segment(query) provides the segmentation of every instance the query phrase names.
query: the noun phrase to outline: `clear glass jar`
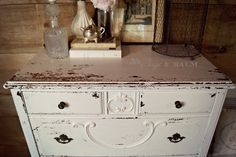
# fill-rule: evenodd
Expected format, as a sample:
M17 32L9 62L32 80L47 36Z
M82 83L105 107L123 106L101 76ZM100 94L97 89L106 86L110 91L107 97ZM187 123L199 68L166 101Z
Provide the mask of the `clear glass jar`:
M44 33L44 37L45 47L47 51L47 53L50 58L54 58L59 59L65 58L69 56L68 45L68 38L67 33L65 29L58 26L57 15L58 17L59 11L59 10L56 4L55 5L55 1L50 1L50 4L48 4L46 9L47 11L47 13L50 17L50 25L51 27L47 29Z
M44 36L45 45L47 52L48 56L52 58L56 58L60 59L68 57L69 53L68 52L68 39L66 30L64 28L56 27L58 28L47 29L49 30L45 31Z

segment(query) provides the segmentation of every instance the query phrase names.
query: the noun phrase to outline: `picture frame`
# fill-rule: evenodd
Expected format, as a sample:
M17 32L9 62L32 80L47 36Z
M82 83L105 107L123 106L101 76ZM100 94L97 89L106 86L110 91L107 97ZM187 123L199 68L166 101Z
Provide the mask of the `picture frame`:
M159 29L160 37L163 32L164 15L163 10L164 12L164 5L158 6L158 10L156 8L157 2L163 3L165 1L163 0L119 0L118 5L118 10L117 14L118 16L117 18L118 22L115 27L121 27L119 31L120 31L120 37L122 42L129 43L152 43L153 41L154 33L156 22L156 10L160 11L159 12L158 15L162 15L162 18L158 17L158 26L162 29Z

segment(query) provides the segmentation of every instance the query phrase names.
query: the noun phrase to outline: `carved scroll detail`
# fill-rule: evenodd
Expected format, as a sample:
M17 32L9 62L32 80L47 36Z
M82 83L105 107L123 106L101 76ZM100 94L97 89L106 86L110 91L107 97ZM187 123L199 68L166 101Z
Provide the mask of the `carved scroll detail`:
M153 135L155 130L157 126L167 126L167 122L160 122L154 123L150 121L144 121L143 124L143 126L148 128L148 131L146 135L140 140L134 143L125 145L114 145L103 143L99 141L94 138L90 131L91 128L95 128L96 127L96 123L94 122L89 122L84 125L85 132L89 140L94 143L101 146L111 148L121 148L119 149L126 148L130 148L138 146L143 144L149 140L152 136Z
M107 107L109 112L112 113L125 113L132 112L134 108L134 100L131 99L133 98L127 97L129 96L125 94L120 92L120 93L113 98L109 101Z

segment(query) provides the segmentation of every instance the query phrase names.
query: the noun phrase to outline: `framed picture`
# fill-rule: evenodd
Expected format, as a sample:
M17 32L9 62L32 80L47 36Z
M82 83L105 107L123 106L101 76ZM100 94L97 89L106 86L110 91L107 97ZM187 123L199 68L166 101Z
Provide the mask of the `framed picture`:
M165 0L123 0L119 0L118 3L119 12L118 13L120 23L122 23L121 34L120 32L122 42L130 42L134 43L136 42L145 43L149 42L149 43L153 42L154 30L156 22L155 23L156 7L157 1L159 2L158 3L162 1L163 2ZM163 28L163 17L161 24ZM160 10L158 5L158 10ZM162 12L162 16L164 15ZM164 4L163 7L164 9Z

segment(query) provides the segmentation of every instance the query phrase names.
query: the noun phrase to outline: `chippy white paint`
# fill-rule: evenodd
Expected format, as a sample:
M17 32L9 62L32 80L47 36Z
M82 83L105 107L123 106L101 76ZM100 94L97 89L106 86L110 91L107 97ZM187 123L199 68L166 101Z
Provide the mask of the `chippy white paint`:
M199 147L204 136L204 131L207 125L208 117L203 117L187 118L175 123L169 118L154 118L124 119L118 119L74 118L39 118L36 117L31 119L39 150L43 155L72 156L128 156L141 156L145 155L149 156L154 155L178 155L182 154L189 155L196 155L199 151ZM73 139L73 140L66 144L61 144L56 141L54 137L58 137L63 134L64 134ZM186 138L178 143L174 143L167 139L177 133Z
M10 88L32 157L47 156L134 156L143 157L174 156L205 157L207 153L222 107L228 89L234 87L230 80L202 56L189 60L185 58L172 58L151 52L151 46L124 46L123 50L126 55L121 59L103 59L95 58L52 60L43 55L38 55L24 68L5 84L5 88Z

